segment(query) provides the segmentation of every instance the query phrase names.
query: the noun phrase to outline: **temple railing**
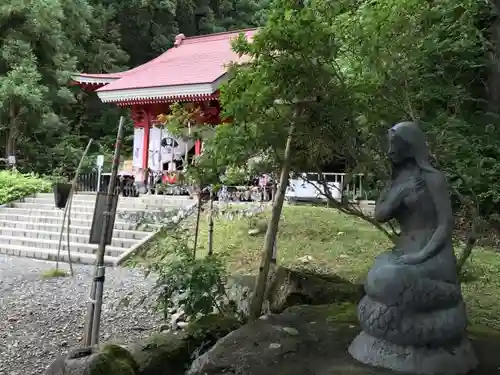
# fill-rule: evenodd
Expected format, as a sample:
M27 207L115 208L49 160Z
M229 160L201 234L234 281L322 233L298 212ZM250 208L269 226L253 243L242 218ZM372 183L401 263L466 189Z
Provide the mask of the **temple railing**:
M76 183L76 189L80 192L106 192L109 185L110 173L100 173L96 171L91 171L93 172L81 173L78 177ZM137 196L138 192L134 182L134 178L132 176L122 175L118 176L117 187L116 189L118 193L124 196ZM70 176L70 182L74 176Z
M364 184L365 180L364 174L349 175L345 173L334 173L324 172L321 178L319 173L309 173L291 174L286 195L288 200L327 199L324 190L324 182L328 186L331 196L339 200L342 195L350 200L367 200L368 192ZM222 187L217 194L217 199L221 201L270 201L272 196L272 185L270 181L266 187L245 185L233 186L227 185ZM152 194L183 195L192 194L192 187L177 183L162 183L162 176L169 173L150 173L147 191ZM77 190L83 192L107 191L109 180L109 173L100 174L95 171L80 174L77 181ZM133 176L124 174L119 180L119 189L122 194L128 196L137 196L139 192Z

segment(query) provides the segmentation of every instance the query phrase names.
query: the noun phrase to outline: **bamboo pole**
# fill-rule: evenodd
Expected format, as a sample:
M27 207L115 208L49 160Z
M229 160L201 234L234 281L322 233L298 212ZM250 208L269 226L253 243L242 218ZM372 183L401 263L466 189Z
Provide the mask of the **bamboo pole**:
M117 135L110 179L107 194L106 206L103 217L102 229L99 246L97 252L97 258L94 276L91 287L87 308L87 312L84 343L85 341L85 346L97 345L99 341L100 323L103 298L103 292L105 276L105 267L104 260L106 247L107 235L111 221L110 215L113 207L113 198L116 193L115 189L120 161L120 155L121 145L123 138L124 119L123 115L120 119Z

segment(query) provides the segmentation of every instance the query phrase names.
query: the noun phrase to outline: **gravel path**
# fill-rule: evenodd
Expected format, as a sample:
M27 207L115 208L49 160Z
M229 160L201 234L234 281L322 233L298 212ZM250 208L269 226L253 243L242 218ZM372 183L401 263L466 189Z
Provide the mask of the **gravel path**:
M83 334L87 299L94 268L86 266L75 266L75 278L67 277L43 280L42 273L55 267L55 263L0 255L0 375L34 375L43 374L47 366L58 354L81 344ZM110 340L121 343L129 343L146 336L161 325L161 318L154 310L151 304L136 305L151 290L152 280L146 280L139 271L121 268L108 268L106 275L104 301L101 324L101 342ZM68 264L62 264L61 269L68 269Z

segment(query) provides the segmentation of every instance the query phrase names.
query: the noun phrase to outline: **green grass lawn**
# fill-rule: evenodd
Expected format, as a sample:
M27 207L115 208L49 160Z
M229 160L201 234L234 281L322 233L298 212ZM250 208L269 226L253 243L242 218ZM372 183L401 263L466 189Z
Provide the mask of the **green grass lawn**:
M375 256L391 247L390 242L381 232L361 220L340 213L336 210L318 207L302 206L285 206L281 220L277 242L278 254L278 264L289 266L304 266L333 273L352 281L359 281L368 270ZM468 307L471 324L481 330L493 329L500 333L500 314L500 254L480 248L476 248L467 266L468 280L462 287ZM229 220L225 218L219 218L215 221L213 245L214 252L224 252L228 254L229 270L233 274L255 273L258 268L264 233L252 236L247 233L251 227L265 227L265 213L251 219L241 219ZM199 250L201 255L207 250L208 234L207 220L204 214L200 224Z

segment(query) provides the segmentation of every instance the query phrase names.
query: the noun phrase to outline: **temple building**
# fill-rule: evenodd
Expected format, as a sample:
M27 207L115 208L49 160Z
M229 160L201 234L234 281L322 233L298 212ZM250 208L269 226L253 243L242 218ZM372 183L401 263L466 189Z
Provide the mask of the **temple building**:
M133 169L137 181L143 180L146 171L155 174L161 174L165 171L175 171L181 169L191 156L201 153L203 139L189 140L177 139L169 134L161 127L156 127L159 115L168 113L170 104L178 102L193 104L198 110L199 116L198 123L220 124L220 113L219 90L221 86L227 79L227 67L232 62L243 62L244 58L232 51L231 41L242 33L250 40L256 32L257 28L237 31L190 37L180 34L176 37L174 46L158 57L138 67L118 73L102 74L81 73L73 76L73 82L88 91L95 91L102 102L130 108L134 124Z

